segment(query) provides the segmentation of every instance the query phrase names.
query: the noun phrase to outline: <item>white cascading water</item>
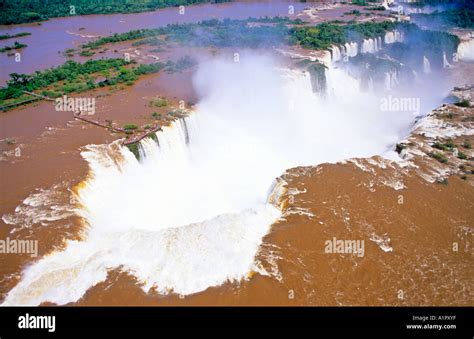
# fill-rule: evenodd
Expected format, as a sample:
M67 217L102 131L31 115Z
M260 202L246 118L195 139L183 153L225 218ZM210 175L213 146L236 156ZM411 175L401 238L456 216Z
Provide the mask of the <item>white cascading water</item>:
M331 49L331 61L334 62L340 61L342 59L342 55L341 50L339 47L340 46L332 46Z
M398 80L398 74L396 70L392 70L394 71L385 72L384 77L384 87L386 91L391 91L394 87L398 85L399 81Z
M385 44L391 44L397 42L402 42L404 41L404 37L402 32L396 30L394 31L390 31L385 33L384 40Z
M349 42L351 43L346 43L342 46L332 46L331 48L332 62L340 61L342 58L342 56L353 57L357 56L359 48L358 43L354 42ZM361 46L360 51L362 53L375 53L383 48L381 36L376 38L364 39Z
M379 51L382 47L381 42L381 38L373 38L369 39L364 39L363 42L361 50L362 53L375 53Z
M358 44L355 42L351 42L349 43L345 43L345 55L347 55L349 57L353 57L357 56L358 52Z
M443 52L443 68L448 68L452 67L450 63L448 62L447 57L445 52Z
M462 40L458 46L457 53L459 59L465 61L470 61L474 60L474 39L469 39L471 40Z
M431 65L429 59L425 56L423 56L423 71L426 75L427 74L431 73Z
M217 60L201 64L194 81L201 98L195 112L185 119L174 123L157 134L159 146L149 138L141 142L142 159L138 162L131 152L118 144L89 146L82 154L90 168L90 175L77 191L81 207L77 212L89 223L82 241L69 241L64 250L51 253L25 269L19 282L7 295L3 305L36 305L46 301L62 304L77 301L90 288L106 279L108 270L119 268L136 277L145 292L154 289L159 293L192 294L226 282L243 280L251 270L266 274L254 261L263 238L280 215L280 211L267 201L273 181L288 168L303 165L314 165L324 162L335 162L352 157L367 157L385 152L407 132L413 120L412 112L386 112L380 110L380 97L374 93L360 91L359 82L341 69L331 68L327 71L327 95L323 98L313 93L309 74L283 69L267 56L242 56L239 63Z

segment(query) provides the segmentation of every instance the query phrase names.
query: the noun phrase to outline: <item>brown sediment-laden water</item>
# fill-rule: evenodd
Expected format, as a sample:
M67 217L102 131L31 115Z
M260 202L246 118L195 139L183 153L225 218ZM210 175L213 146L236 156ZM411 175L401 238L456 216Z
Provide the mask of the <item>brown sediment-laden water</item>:
M472 62L464 60L435 74L445 85L423 86L434 74L417 75L418 86L398 87L390 78L388 87L381 82L364 91L352 69L323 55L308 54L327 63L325 95L315 93L311 74L295 65L309 55L298 48L269 51L240 51L240 62L233 61L233 49L176 47L159 54L164 61L192 54L199 64L182 72L146 75L131 86L115 89L100 88L83 95L97 98L95 118L122 126L131 122L141 126L151 122L152 113L159 110L161 131L139 142L139 159L121 144L120 135L74 119L70 112L56 112L52 102L41 101L0 114L0 138L2 142L1 179L0 239L38 241L37 254L0 254L0 295L4 305L74 304L85 305L472 305L472 226L473 214L472 147L472 108L444 104L451 88L460 87L451 94L472 101L472 87L463 87L474 70ZM171 8L149 13L52 19L34 28L32 38L43 39L60 51L90 39L69 33L84 26L82 33L96 36L182 21ZM283 2L277 6L256 2L189 7L188 23L209 18L285 15L288 4ZM62 55L38 54L41 64L25 61L25 73L63 63ZM422 103L408 109L385 109L382 102L399 98L418 98ZM167 115L168 110L185 102L187 117ZM158 96L168 99L169 107L157 109L149 103ZM315 20L313 13L298 3L296 10ZM120 49L134 49L129 43L120 43ZM320 13L321 17L331 17L330 8ZM5 28L10 34L25 27ZM24 51L36 50L33 43ZM156 25L154 18L164 18Z

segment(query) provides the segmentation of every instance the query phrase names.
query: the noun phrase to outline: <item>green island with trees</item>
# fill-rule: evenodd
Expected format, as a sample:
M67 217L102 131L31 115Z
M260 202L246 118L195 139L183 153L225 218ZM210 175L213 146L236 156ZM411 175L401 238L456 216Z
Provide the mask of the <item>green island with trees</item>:
M38 71L30 75L14 73L10 74L11 79L7 82L7 86L0 89L0 106L7 106L18 103L27 102L31 96L23 91L32 92L50 98L55 98L65 94L81 92L94 89L99 87L112 86L119 84L131 85L137 80L139 76L158 72L166 66L162 63L142 64L131 68L134 62L128 62L123 59L112 59L90 60L82 64L71 60L60 66L52 68L42 71Z
M444 11L438 11L428 14L413 14L412 17L419 23L425 25L429 24L431 25L436 24L442 27L447 28L457 27L461 28L472 29L474 28L474 10L465 8L461 9L456 9Z
M168 43L176 43L189 46L208 47L247 47L251 48L284 45L299 45L307 49L322 50L329 50L332 45L340 45L350 42L360 42L364 39L383 37L386 32L396 30L404 31L408 36L416 33L424 35L432 41L435 49L447 42L457 47L458 39L452 34L434 31L422 30L416 24L386 21L382 22L347 23L335 22L327 22L312 26L307 26L300 23L293 25L291 20L286 21L282 18L275 20L266 19L267 23L272 21L273 25L248 25L256 20L251 18L243 20L235 20L225 19L221 21L216 19L206 20L198 23L172 24L159 28L134 30L97 39L81 46L83 54L108 44L126 41L133 41L132 46L147 45L163 47Z
M27 47L27 45L26 44L20 43L17 41L16 40L12 46L6 46L2 48L0 48L0 53L4 53L10 51L19 49Z
M259 21L253 18L242 20L235 20L225 19L221 21L216 19L206 20L198 23L178 24L172 24L160 28L135 30L100 38L83 45L81 49L97 49L102 46L111 43L136 40L133 44L134 46L146 44L162 46L168 42L174 42L192 46L209 47L232 47L236 46L251 47L258 47L273 46L283 44L299 44L305 48L316 49L327 49L332 45L381 36L386 32L397 28L403 24L391 22L372 22L342 25L334 22L324 23L313 26L302 26L303 22L280 18L273 20L266 18L261 22L273 23L273 25L248 25L250 23Z
M7 34L9 33L0 35L0 40L4 40L14 38L26 36L28 36L32 34L28 32L21 32L13 35Z

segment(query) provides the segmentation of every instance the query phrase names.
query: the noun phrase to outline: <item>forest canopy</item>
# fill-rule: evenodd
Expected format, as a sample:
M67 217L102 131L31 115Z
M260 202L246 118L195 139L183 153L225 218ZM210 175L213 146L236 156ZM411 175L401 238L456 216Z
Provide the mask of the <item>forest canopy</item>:
M127 13L133 13L151 11L161 8L184 5L189 5L203 3L215 3L228 2L231 0L132 0L71 0L66 2L62 0L2 0L0 3L0 24L7 25L34 22L47 20L54 17L62 17L71 15L71 6L74 6L75 15L96 14Z

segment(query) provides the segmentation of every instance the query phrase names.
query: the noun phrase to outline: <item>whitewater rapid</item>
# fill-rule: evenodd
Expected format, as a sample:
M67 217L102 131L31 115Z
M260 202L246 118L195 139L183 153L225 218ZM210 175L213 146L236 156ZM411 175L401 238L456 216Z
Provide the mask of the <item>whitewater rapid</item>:
M313 93L309 74L301 71L284 69L269 57L252 55L244 58L238 63L216 60L201 64L193 82L201 98L194 113L188 117L174 122L157 134L158 143L149 138L140 142L141 159L137 160L131 152L117 143L106 145L89 145L81 154L90 166L89 177L76 188L78 207L76 211L88 223L82 241L69 241L65 249L51 253L24 270L20 281L7 295L3 305L37 305L45 301L63 304L79 300L88 289L106 280L108 270L120 269L134 276L146 292L153 290L161 294L176 293L185 295L200 292L210 287L245 279L251 271L267 274L256 262L255 258L264 237L282 214L276 203L282 185L275 185L275 179L292 167L338 161L353 157L368 157L386 152L406 132L413 121L412 112L381 112L379 96L372 92L361 92L359 82L343 70L331 67L327 72L327 93L324 97Z

